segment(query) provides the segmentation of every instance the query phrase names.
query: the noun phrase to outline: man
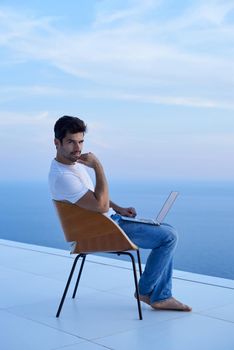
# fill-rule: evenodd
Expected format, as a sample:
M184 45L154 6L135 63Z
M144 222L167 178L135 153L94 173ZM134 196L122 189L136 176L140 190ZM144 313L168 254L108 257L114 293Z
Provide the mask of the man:
M49 175L49 183L53 199L70 202L83 208L110 215L113 220L115 220L133 242L139 247L152 250L147 260L145 269L139 281L139 287L140 299L155 309L166 310L191 311L191 308L172 297L172 285L173 257L177 242L177 234L174 228L166 223L159 226L125 221L120 216L127 216L132 217L136 216L136 210L132 207L124 208L111 201L109 197L108 186L104 170L101 163L93 153L86 153L82 154L86 126L84 122L77 117L64 116L58 119L54 126L55 138L55 144L57 151L56 157L52 162ZM85 167L89 167L93 169L95 173L96 182L95 187Z

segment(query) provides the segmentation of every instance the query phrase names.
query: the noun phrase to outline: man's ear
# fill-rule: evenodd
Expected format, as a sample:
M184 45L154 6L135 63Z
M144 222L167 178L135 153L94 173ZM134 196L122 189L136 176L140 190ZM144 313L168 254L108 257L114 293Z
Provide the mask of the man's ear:
M55 138L54 141L54 143L57 150L58 148L59 147L61 143L59 139Z

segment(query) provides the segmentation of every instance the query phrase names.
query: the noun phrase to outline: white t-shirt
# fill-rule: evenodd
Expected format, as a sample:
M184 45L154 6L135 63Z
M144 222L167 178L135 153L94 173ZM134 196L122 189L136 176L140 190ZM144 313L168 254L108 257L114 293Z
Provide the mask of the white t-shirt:
M78 163L71 165L62 164L54 159L51 164L49 175L49 184L51 193L54 200L66 200L74 204L86 194L89 190L94 191L94 185L90 176L87 171L85 166ZM108 213L108 216L113 214L114 212L111 208Z

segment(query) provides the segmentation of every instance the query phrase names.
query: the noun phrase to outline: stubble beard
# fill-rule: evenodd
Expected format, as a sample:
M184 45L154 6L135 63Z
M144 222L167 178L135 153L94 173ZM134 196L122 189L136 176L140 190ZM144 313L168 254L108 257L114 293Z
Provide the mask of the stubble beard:
M67 156L67 160L71 161L72 163L76 163L79 158L80 158L81 152L77 152L79 153L71 153Z

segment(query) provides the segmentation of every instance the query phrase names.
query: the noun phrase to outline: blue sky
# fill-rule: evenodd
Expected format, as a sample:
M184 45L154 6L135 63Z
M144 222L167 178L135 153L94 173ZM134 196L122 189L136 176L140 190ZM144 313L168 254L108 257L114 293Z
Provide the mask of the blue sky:
M1 142L0 155L2 162L1 180L42 180L46 178L50 162L54 155L53 136L53 125L56 119L64 114L80 116L87 122L89 129L84 150L96 153L105 166L108 177L116 179L162 179L232 180L234 176L234 50L234 2L229 0L183 1L161 0L101 1L56 1L2 0L0 4L0 105L0 132Z

